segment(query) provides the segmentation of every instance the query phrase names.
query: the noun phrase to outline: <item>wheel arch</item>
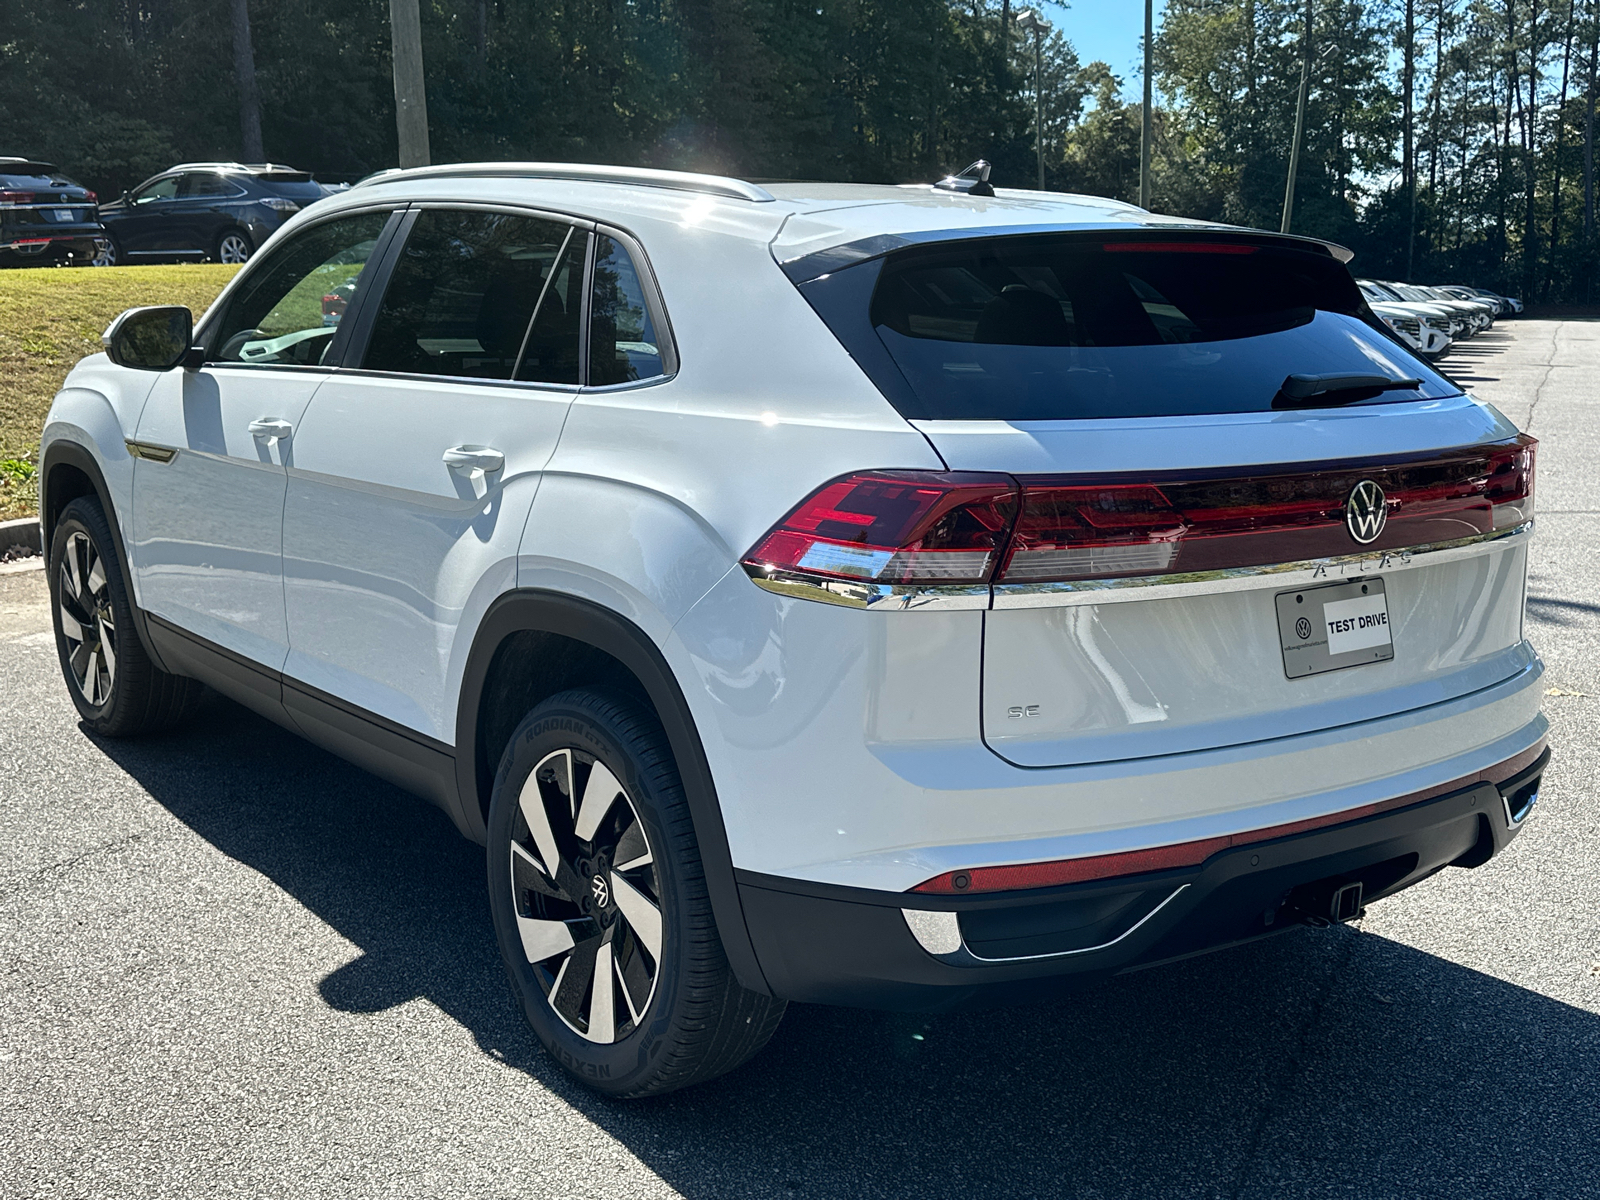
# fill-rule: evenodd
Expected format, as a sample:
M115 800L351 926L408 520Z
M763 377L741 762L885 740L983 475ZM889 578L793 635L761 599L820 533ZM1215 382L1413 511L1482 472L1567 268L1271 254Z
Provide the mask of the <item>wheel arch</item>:
M487 841L487 808L501 749L526 712L544 698L574 686L609 686L631 693L652 706L673 749L693 822L713 912L727 958L741 985L766 996L771 994L757 961L744 919L714 780L691 712L670 666L652 639L633 622L593 602L548 590L522 589L498 597L481 620L466 665L457 713L456 772L462 818L472 826L464 831L481 843Z
M91 451L77 442L59 439L47 444L42 456L40 496L41 548L48 572L51 566L49 559L55 527L62 512L74 500L87 495L97 500L106 518L113 542L113 551L131 600L136 600L131 564L124 545L120 520L102 469ZM168 670L150 639L143 609L136 602L131 604L135 632L147 656L162 670Z

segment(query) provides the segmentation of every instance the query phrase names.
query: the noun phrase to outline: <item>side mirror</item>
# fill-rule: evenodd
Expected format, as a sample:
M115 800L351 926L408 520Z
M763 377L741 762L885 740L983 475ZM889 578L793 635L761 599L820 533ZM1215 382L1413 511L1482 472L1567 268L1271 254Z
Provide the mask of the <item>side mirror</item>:
M181 306L157 306L130 309L118 316L101 336L108 355L117 365L135 369L164 371L181 364L189 366L193 319L189 309Z

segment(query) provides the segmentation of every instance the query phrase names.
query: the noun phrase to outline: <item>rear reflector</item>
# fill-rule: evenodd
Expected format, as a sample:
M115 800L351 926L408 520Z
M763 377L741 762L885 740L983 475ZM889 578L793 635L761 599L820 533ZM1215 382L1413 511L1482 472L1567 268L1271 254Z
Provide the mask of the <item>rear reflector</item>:
M1250 474L1224 471L1094 479L897 471L857 473L825 484L793 510L742 561L751 571L885 584L1032 584L1203 572L1392 551L1459 540L1523 524L1532 517L1536 440L1522 434L1512 443L1454 451L1402 463L1345 462L1270 469ZM1359 543L1345 516L1354 489L1370 481L1383 492L1384 518L1375 537Z

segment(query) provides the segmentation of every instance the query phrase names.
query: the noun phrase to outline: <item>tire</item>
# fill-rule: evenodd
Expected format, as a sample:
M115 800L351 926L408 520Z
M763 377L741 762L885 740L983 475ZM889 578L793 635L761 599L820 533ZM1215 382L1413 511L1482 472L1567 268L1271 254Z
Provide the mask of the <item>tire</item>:
M619 692L578 690L561 693L536 707L515 731L502 757L490 803L487 862L490 904L498 941L517 1000L540 1041L562 1067L593 1089L620 1099L660 1094L713 1078L738 1066L765 1046L787 1005L742 988L733 976L717 934L687 803L666 736L651 710Z
M213 250L213 257L216 262L227 264L241 264L248 261L253 252L253 246L248 235L241 229L233 228L223 232L218 238Z
M103 267L116 266L122 264L122 252L114 236L107 233L105 239L106 245L104 249L97 252L95 256L89 260L90 264L95 267Z
M135 630L131 599L117 559L107 519L96 499L81 497L68 504L55 525L49 562L49 583L58 656L70 694L85 725L96 735L121 738L167 729L190 714L203 691L199 682L163 672L150 661Z

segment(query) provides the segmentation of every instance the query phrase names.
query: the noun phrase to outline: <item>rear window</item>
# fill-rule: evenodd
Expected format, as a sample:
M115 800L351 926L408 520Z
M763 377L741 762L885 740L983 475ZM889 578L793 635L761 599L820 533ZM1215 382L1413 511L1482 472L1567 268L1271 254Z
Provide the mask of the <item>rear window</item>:
M914 248L834 274L834 278L876 270L865 323L888 357L849 346L869 331L845 311L847 290L858 305L867 298L863 279L848 288L818 280L802 289L905 416L929 419L1059 420L1269 411L1289 374L1356 375L1422 382L1371 396L1364 403L1453 395L1459 390L1366 320L1363 298L1343 265L1323 253L1238 241L1164 241L1029 235Z
M322 197L325 193L322 186L311 180L309 176L301 174L289 175L280 173L276 175L256 175L256 180L268 193L299 201L313 201Z

